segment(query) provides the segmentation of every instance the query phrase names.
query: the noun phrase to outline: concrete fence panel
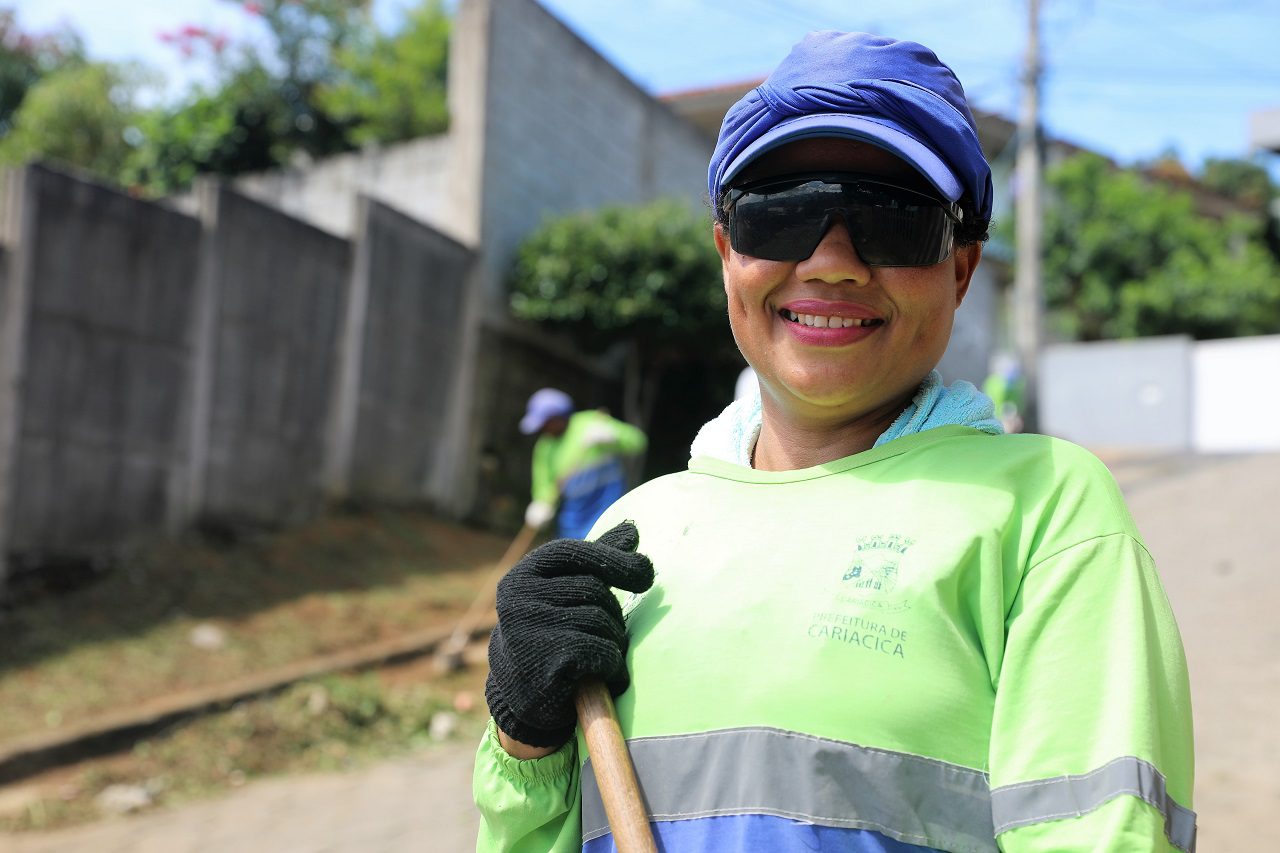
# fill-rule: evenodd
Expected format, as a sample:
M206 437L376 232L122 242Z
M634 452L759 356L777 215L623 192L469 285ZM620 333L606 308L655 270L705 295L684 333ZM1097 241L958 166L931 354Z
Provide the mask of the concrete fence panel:
M210 334L200 357L208 360L207 448L200 513L219 517L286 523L315 513L321 497L321 477L341 315L346 299L351 257L349 243L222 187L205 197L217 205L212 215L206 210L206 253L217 260L202 267L210 282Z
M345 492L354 497L378 500L411 501L442 497L430 494L428 484L439 454L452 452L442 441L453 380L459 372L460 344L464 290L474 258L472 250L381 203L368 199L363 206L352 284L352 304L363 292L363 305L348 308L359 359L349 369L357 379L353 414Z
M164 528L171 472L181 462L179 435L182 393L190 351L188 336L199 231L196 219L37 165L10 175L10 280L5 303L5 367L19 391L5 399L5 416L13 420L7 443L5 547L11 554L97 549Z

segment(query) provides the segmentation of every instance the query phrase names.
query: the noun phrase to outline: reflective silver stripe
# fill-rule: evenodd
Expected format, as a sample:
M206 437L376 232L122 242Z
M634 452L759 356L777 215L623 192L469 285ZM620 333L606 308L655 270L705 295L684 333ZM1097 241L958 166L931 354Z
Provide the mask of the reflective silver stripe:
M658 821L741 814L772 815L829 827L869 829L908 843L956 851L996 851L987 776L981 771L927 758L768 728L741 728L689 735L633 739L628 742L650 817ZM582 772L582 810L584 843L609 831L590 761Z
M1196 833L1195 813L1175 802L1167 793L1165 777L1152 765L1141 759L1130 756L1116 759L1086 774L1053 778L1002 786L991 791L992 809L996 834L1031 824L1085 814L1122 795L1133 795L1154 807L1164 818L1166 835L1174 846L1189 853L1194 850Z

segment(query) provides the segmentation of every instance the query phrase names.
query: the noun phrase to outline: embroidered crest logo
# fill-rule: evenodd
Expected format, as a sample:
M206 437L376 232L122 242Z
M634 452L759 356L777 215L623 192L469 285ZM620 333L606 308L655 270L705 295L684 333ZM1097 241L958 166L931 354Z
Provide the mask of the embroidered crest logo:
M871 606L898 609L903 606L892 603L893 593L898 586L900 567L904 555L914 543L912 539L895 534L860 537L857 541L855 557L842 577L842 589L844 593L858 599Z

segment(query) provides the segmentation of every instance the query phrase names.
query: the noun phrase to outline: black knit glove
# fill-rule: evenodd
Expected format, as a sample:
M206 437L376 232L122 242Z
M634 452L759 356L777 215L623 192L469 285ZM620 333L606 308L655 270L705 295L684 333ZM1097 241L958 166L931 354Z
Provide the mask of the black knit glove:
M538 747L559 747L572 736L576 721L574 695L579 682L589 678L603 679L615 696L628 689L629 677L624 663L627 641L621 607L610 587L641 593L652 585L654 576L649 558L635 552L639 536L634 524L625 521L592 542L557 538L531 551L504 576L497 588L498 623L490 639L486 700L499 729L519 742Z

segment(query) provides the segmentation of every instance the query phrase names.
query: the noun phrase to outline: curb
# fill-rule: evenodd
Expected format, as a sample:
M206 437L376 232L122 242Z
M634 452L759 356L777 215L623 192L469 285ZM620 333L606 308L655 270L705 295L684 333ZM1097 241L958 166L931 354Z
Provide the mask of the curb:
M244 677L219 685L172 694L138 708L104 714L89 722L63 730L29 736L0 745L0 785L10 784L50 768L123 750L141 738L177 721L229 707L237 702L274 693L304 679L345 671L355 671L403 662L431 654L452 636L454 630L437 628L411 634L359 648L301 661L275 670ZM486 638L497 622L490 618L470 631L471 641Z

